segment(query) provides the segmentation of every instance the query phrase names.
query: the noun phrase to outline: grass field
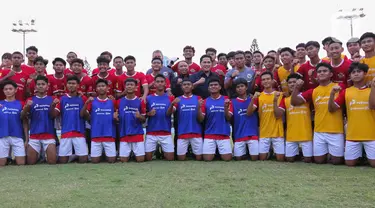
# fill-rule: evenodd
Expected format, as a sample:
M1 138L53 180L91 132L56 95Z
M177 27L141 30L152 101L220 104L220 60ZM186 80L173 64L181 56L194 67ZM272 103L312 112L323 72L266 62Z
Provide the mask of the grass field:
M319 165L298 163L256 162L245 161L237 162L199 162L193 161L177 162L153 161L141 164L133 162L126 164L74 164L50 166L46 165L26 166L22 167L10 166L0 169L0 207L111 207L254 207L375 207L375 170L368 167L349 168L345 166Z

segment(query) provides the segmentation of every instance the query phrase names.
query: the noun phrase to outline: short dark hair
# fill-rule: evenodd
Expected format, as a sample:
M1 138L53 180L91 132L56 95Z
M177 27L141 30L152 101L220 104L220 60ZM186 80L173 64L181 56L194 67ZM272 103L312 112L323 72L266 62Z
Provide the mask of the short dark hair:
M210 78L208 81L208 85L209 85L214 82L218 82L220 85L220 79L216 77L212 77L214 78Z
M309 41L305 44L305 48L310 47L308 46L313 46L319 49L320 47L320 46L319 42L315 41Z
M38 53L38 49L34 46L30 46L26 49L26 53L29 51L36 51L34 52Z
M3 88L7 85L11 85L15 88L17 89L17 84L12 80L7 79L5 80L0 84L0 88Z
M157 78L161 78L165 80L167 79L163 76L165 75L159 74L158 74L154 77L154 81L156 81Z
M235 54L235 52L233 51L229 52L227 55L227 59L233 58Z
M113 60L120 59L123 61L125 60L120 56L116 56Z
M242 84L246 85L246 87L248 87L248 83L246 79L241 77L242 78L237 78L234 82L234 87L237 87L237 85Z
M223 56L225 56L227 59L227 54L223 53L219 53L217 56L218 59Z
M124 58L124 62L127 62L129 60L134 60L132 61L136 62L136 58L134 56L130 55L129 55Z
M109 60L103 56L102 55L100 56L96 59L97 64L104 63L105 63L109 64L110 62L110 60Z
M35 83L38 83L36 82L40 80L46 82L48 85L48 78L46 76L38 75L35 80Z
M46 67L48 63L48 60L45 59L41 56L37 56L39 57L36 57L34 61L33 60L34 65L38 62L40 62L44 64Z
M248 54L254 55L250 52L252 51L246 51L243 53Z
M80 80L77 76L73 75L72 76L68 76L67 78L67 82L72 81L76 81L78 85L80 82Z
M136 86L137 84L137 82L134 78L130 77L128 78L124 81L125 84L129 82L133 82Z
M6 52L8 53L4 53L2 56L2 59L11 59L12 55L13 54Z
M182 81L181 83L185 82L189 82L193 83L193 81L189 78L185 77Z
M273 73L269 71L264 71L260 76L262 79L262 76L266 75L270 75L272 80L273 78Z
M79 56L74 52L72 51L68 52L67 55L68 55L72 53L77 57Z
M327 44L332 41L332 37L327 37L322 40L322 44L323 46Z
M66 61L63 59L59 57L57 57L53 60L52 64L55 65L55 63L60 62L65 66L66 66Z
M273 60L274 61L275 61L275 57L274 57L270 55L266 55L263 59L263 61L269 58Z
M294 50L288 47L285 47L280 50L280 54L284 52L289 52L293 57L294 55Z
M16 51L12 53L12 57L14 55L21 55L23 58L23 54L21 52L17 51Z
M111 60L113 56L112 55L109 51L105 51L101 53L100 56L102 56L106 55L110 56L110 58Z
M263 53L261 51L257 50L253 52L253 55L257 54L257 53L261 55L263 57L264 57Z
M207 53L208 52L215 52L213 53L217 54L217 50L211 47L212 48L207 48L205 51L206 55Z
M350 74L355 70L353 69L357 69L362 71L366 73L368 72L369 68L370 67L366 64L355 62L353 62L350 66L348 72Z
M296 49L301 48L306 48L306 44L304 43L299 43L298 45L297 43Z
M294 74L290 74L287 78L287 82L291 79L295 78L296 79L302 79L301 75L300 75L296 73L292 73Z
M267 52L267 54L274 53L278 53L274 50L271 50Z
M188 49L190 49L194 52L192 53L195 53L195 48L192 46L186 46L183 48L183 52L184 51Z
M153 57L155 58L152 58L151 62L152 64L155 60L159 60L163 65L163 60L162 59L158 57Z
M375 41L375 34L372 32L368 32L364 33L360 38L360 41L364 40L366 38L373 38Z
M108 81L104 79L98 79L95 84L96 86L100 83L104 83L107 87L108 85Z
M316 69L317 70L321 67L325 67L329 69L331 73L332 71L333 73L333 69L331 65L331 64L325 62L321 62L317 64Z
M84 63L82 59L76 58L72 60L72 66L74 63L78 63L82 65L83 67L84 65Z
M200 64L202 62L204 58L209 58L212 63L212 59L211 56L206 55L202 55L200 59Z
M234 55L236 56L237 55L241 55L245 56L245 53L243 51L239 50L237 51L236 51Z

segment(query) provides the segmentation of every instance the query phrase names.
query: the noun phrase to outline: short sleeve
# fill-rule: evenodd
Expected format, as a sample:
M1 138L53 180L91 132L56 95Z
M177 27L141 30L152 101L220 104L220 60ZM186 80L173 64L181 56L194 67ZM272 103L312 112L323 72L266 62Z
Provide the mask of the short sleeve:
M282 98L278 107L281 109L283 109L285 111L286 108L285 103L285 98Z
M170 79L166 78L166 90L170 89L171 86L169 85L171 85L169 80Z
M60 97L59 101L61 102L57 103L56 107L55 105L55 110L59 111L60 113L61 109L61 103L62 99Z
M336 101L334 101L337 106L341 108L345 103L345 95L346 91L345 89L340 91L338 97L334 100Z
M306 102L310 102L312 99L313 89L310 89L306 91L301 93L299 96Z
M112 100L114 107L115 111L118 111L118 108L120 100Z
M146 115L146 104L144 100L142 100L141 103L141 108L140 106L141 112L140 110L141 115Z
M234 69L232 69L228 71L225 75L225 80L226 80L230 79Z
M139 71L140 75L140 79L141 85L148 85L148 82L146 78L146 75L140 72Z
M257 98L255 98L253 104L257 109L259 104L259 99Z
M92 103L88 103L87 107L87 111L90 112L91 112L92 107Z

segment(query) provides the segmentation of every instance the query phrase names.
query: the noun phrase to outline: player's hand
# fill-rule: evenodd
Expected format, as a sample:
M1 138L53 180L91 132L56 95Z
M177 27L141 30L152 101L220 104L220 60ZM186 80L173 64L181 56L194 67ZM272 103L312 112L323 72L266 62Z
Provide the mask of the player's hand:
M92 103L91 102L95 99L93 97L89 97L85 103L86 104Z
M202 77L197 81L198 84L202 84L205 83L205 79L206 78Z
M148 84L149 88L154 88L155 86L154 87L155 83L154 82L150 82L152 83Z
M33 103L33 101L32 100L28 100L26 104L26 106L30 107Z
M114 96L113 95L109 95L108 98L111 100L115 100Z
M234 78L235 77L239 75L239 71L236 69L235 69L232 74L231 76Z
M198 102L198 105L200 109L203 104L204 100L202 99L201 98Z
M279 98L281 94L280 92L275 92L274 95L274 101L278 101Z
M254 99L259 98L259 97L261 93L259 92L255 92L253 96Z
M10 71L7 75L8 78L14 76L15 75L15 71L11 70Z
M119 121L119 115L118 111L115 111L113 115L114 120Z
M289 97L290 95L290 93L288 92L284 92L281 94L285 97Z
M304 85L304 81L302 79L298 79L296 82L295 89L300 89L298 90L302 89L303 85Z
M331 94L335 94L339 92L341 89L341 87L339 86L334 86L331 91Z
M360 52L356 52L353 56L353 62L360 62L361 58L360 54L358 53Z
M260 77L261 73L260 69L259 71L258 69L255 73L255 78L256 78Z
M146 101L147 95L143 95L140 99L142 100L140 101L144 101L146 104Z
M221 76L225 76L225 73L221 70L216 70L216 73Z
M180 78L177 79L177 84L180 84L183 80Z
M229 108L231 101L228 99L227 98L224 102L224 106L226 109L230 109Z
M57 98L55 98L52 103L52 106L54 107L61 101Z
M178 97L174 99L171 104L174 105L180 102L180 97L179 99Z
M279 64L275 64L274 69L275 70L276 70L281 66Z
M156 110L154 108L147 114L150 116L155 116L156 114Z
M135 113L135 117L138 119L142 118L141 117L141 115L139 111L137 110Z
M310 69L308 72L308 76L311 77L313 74L315 70L314 69Z
M293 59L292 65L293 67L299 64L299 59ZM292 71L294 71L293 69Z
M29 84L34 80L32 79L28 79L27 81L27 85L31 85Z

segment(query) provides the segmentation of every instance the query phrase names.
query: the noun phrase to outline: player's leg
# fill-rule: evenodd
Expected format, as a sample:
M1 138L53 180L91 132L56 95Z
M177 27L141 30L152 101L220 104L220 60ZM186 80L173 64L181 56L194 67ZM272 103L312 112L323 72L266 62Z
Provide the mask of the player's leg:
M77 138L72 138L72 143L74 148L75 154L76 155L78 156L78 162L81 163L86 163L88 160L88 147L86 141L86 139L82 137L75 137Z
M129 160L129 159L131 152L131 143L127 142L125 142L121 141L119 144L119 151L120 161L123 162L128 162Z
M227 161L233 160L232 159L232 148L230 139L227 139L223 140L218 140L216 141L220 155L222 160Z
M241 160L245 158L246 152L246 145L245 141L240 141L238 142L234 142L234 156L236 160Z
M29 165L33 165L37 163L39 156L41 150L42 144L40 140L33 139L29 139L28 145L27 148L27 164Z
M327 163L328 145L327 141L326 143L325 133L315 132L314 131L313 146L313 151L314 159L315 163L320 164L322 164Z
M12 137L11 140L11 148L15 157L16 163L18 165L25 165L26 163L26 157L25 144L23 139L21 138L16 138Z
M375 141L369 141L367 142L363 142L364 147L368 161L371 167L375 168Z
M284 162L285 160L285 139L283 138L273 138L272 141L273 149L276 154L276 160L280 162Z
M147 161L151 161L152 159L153 153L156 149L157 143L157 137L153 135L146 135L145 144L145 156Z
M344 156L345 160L345 164L348 166L355 166L358 164L359 160L359 159L362 155L362 143L360 142L346 141L345 144L345 154Z
M107 162L111 163L115 163L116 161L116 146L115 142L103 142L103 143L105 154L107 158Z
M190 139L190 141L191 147L197 161L201 161L203 158L202 153L203 155L203 139L201 138L194 138Z
M295 156L299 154L299 143L297 142L290 142L286 141L285 155L287 163L288 162L294 162L295 160Z
M333 165L339 165L344 163L344 148L345 144L344 135L342 134L327 134L328 148L329 153L332 157L331 156L331 161Z
M10 137L2 137L4 138L0 138L0 167L2 167L6 165L7 163L7 157L8 159L11 144Z
M136 158L136 161L139 162L144 162L145 160L145 146L143 141L141 142L135 142L131 143L131 149L133 152Z
M245 143L247 143L249 154L252 161L255 161L259 159L259 141L257 140L249 140Z
M214 159L216 151L216 141L212 139L204 139L203 144L203 157L204 161L212 161Z
M303 161L306 163L311 163L313 158L312 159L313 153L313 142L311 141L307 141L305 142L301 142L302 149L302 153L304 158Z
M101 155L102 157L103 146L102 142L97 142L91 141L91 162L94 163L100 163Z
M268 159L267 158L270 150L271 140L271 138L263 138L259 139L259 160L263 161Z
M164 154L165 159L169 161L173 161L174 159L174 140L173 140L171 135L168 135L164 136L157 136L159 137L159 141L162 148L162 150Z
M72 154L72 138L64 138L60 140L59 151L59 157L58 159L59 163L63 164L68 163L69 159L69 155L70 157Z
M46 152L47 158L47 163L50 164L56 164L57 159L56 152L56 140L54 139L49 139L47 140L41 140L43 147L44 152Z
M177 139L177 157L179 161L183 161L186 160L186 154L188 149L189 143L189 139Z

